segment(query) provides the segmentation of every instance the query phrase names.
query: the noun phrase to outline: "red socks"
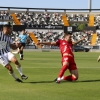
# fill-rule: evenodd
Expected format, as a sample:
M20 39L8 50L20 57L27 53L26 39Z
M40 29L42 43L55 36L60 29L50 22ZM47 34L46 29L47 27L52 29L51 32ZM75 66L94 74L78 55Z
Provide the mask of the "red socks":
M67 68L67 65L66 65L62 66L62 67L58 76L60 79L62 77Z
M74 76L72 75L68 75L70 76L64 76L64 78L62 79L69 81L74 81L78 79Z

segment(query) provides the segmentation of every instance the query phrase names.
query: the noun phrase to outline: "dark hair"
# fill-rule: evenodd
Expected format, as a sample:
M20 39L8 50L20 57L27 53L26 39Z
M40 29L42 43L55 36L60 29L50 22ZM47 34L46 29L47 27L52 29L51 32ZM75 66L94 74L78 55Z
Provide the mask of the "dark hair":
M3 27L11 28L12 26L10 24L7 24L3 25Z
M64 35L72 35L72 32L66 32L68 33L64 33Z
M22 31L25 31L25 29L22 29Z

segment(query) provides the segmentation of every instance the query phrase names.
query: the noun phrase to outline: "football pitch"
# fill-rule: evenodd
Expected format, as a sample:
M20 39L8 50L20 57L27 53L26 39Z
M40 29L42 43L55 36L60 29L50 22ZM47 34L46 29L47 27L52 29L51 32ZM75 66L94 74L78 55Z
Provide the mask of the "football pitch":
M30 52L26 51L24 52L25 56L23 61L20 61L21 65L22 65L24 74L28 76L29 77L28 79L23 81L25 83L19 83L14 81L12 77L8 74L7 70L0 65L0 100L100 100L100 63L97 62L97 58L100 53L88 52L90 53L80 52L74 53L75 55L75 61L76 61L79 72L79 77L78 81L74 82L70 82L64 81L59 84L56 84L54 81L55 77L56 78L61 67L61 57L60 53L55 51L51 52L47 52L31 51ZM13 67L17 76L20 77L20 76L15 67L16 66L12 64ZM65 75L69 75L69 73L70 72L66 71ZM16 56L19 60L19 55L17 55Z

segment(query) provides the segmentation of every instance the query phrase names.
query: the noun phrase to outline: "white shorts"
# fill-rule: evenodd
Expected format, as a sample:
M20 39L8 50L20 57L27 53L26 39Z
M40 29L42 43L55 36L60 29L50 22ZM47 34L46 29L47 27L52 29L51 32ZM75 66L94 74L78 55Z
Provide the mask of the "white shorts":
M10 62L8 61L12 61L10 60L15 56L10 52L6 53L5 53L1 55L0 56L0 64L4 66L5 66Z

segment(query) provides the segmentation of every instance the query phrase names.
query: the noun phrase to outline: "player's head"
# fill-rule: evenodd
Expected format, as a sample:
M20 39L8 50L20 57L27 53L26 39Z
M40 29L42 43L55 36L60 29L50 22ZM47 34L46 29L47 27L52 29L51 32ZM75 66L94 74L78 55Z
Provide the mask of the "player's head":
M64 34L64 39L69 42L71 41L71 37L72 33L69 32Z
M10 35L12 32L12 26L8 24L5 24L3 27L3 33L6 35Z
M25 34L25 29L23 29L22 32L22 34Z

